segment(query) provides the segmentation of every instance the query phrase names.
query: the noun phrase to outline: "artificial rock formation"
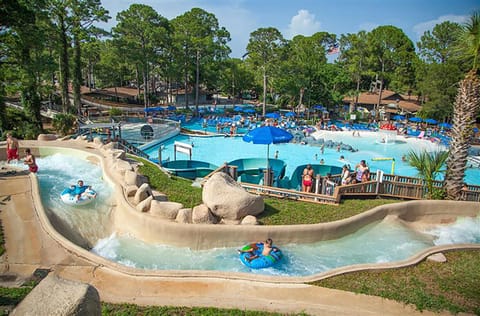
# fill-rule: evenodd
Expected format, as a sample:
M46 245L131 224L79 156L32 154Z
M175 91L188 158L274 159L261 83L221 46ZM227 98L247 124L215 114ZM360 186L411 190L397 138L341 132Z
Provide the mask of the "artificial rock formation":
M218 172L208 179L203 188L202 197L203 202L215 216L220 219L233 220L238 220L243 219L246 215L251 215L255 216L264 211L264 202L262 197L248 193L234 180L228 175L226 173Z
M49 275L38 284L16 308L11 315L97 315L101 316L101 311L100 298L97 290L91 285L74 281L61 279L53 275Z
M150 205L150 213L161 218L172 220L176 219L177 216L180 209L184 207L181 203L173 202L165 202L154 200L153 200Z
M195 206L192 211L192 223L197 224L213 224L217 223L215 218L206 205L202 204L201 205Z

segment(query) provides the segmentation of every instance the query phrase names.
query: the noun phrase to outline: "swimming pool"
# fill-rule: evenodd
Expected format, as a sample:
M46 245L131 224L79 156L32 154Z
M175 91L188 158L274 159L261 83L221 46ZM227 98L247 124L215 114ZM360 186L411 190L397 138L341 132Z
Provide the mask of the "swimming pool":
M45 208L54 213L92 243L92 252L113 261L128 266L144 269L167 270L209 270L254 273L278 276L304 276L327 271L335 268L354 264L391 262L405 259L425 249L440 243L448 244L455 243L480 243L480 217L459 219L454 225L438 227L431 233L420 233L398 223L386 220L378 221L364 227L352 234L338 239L305 244L290 244L278 245L283 251L286 258L281 264L273 268L258 270L251 270L242 265L234 247L222 247L205 250L194 250L184 247L173 247L160 242L155 244L144 242L127 235L118 235L110 231L111 226L110 219L112 188L102 177L101 167L81 158L63 154L55 154L37 159L40 170L38 177L42 202ZM78 180L80 176L85 182L90 184L99 192L99 196L94 203L79 207L67 206L60 201L59 196L64 187ZM434 236L442 237L436 241Z
M395 174L417 177L417 171L406 162L402 161L402 156L412 150L419 151L424 149L430 152L438 150L445 150L445 148L434 143L422 139L397 137L394 142L382 143L380 133L363 131L359 136L352 136L352 132L328 132L324 131L319 133L318 137L351 145L357 152L343 151L337 152L336 148L325 147L324 154L321 154L320 147L293 143L270 145L270 158L273 158L275 152L278 151L278 158L286 162L286 176L290 177L297 166L310 163L318 164L322 158L325 164L340 167L347 163L353 168L363 158L373 172L379 169L387 173L391 173L392 161L388 160L379 161L371 159L380 158L395 158ZM179 135L158 145L145 149L146 153L153 159L158 159L159 146L162 146L162 159L174 160L173 145L175 141L193 144L192 159L211 163L219 166L226 162L242 158L266 158L267 152L267 146L243 142L242 137L225 137L221 136L211 137L200 137ZM480 184L480 168L467 168L466 172L465 181L470 184ZM177 159L188 159L188 155L177 152ZM340 156L344 156L345 160L341 160Z

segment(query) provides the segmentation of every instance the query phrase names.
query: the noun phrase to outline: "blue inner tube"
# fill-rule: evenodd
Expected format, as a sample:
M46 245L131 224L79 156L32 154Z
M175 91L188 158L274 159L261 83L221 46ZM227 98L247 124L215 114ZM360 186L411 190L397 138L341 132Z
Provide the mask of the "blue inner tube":
M274 246L270 254L266 256L262 255L263 247L263 243L253 244L247 245L242 248L243 251L247 251L253 248L253 252L244 252L240 253L240 259L243 264L248 267L252 269L260 269L272 267L276 264L281 260L283 256L282 251L278 248ZM259 257L252 260L246 260L253 255L257 255Z
M74 205L83 205L91 203L96 197L96 193L97 192L92 189L87 189L82 193L81 194L79 199L77 200L76 196L79 192L75 189L69 188L67 188L62 191L60 195L61 199L65 204Z

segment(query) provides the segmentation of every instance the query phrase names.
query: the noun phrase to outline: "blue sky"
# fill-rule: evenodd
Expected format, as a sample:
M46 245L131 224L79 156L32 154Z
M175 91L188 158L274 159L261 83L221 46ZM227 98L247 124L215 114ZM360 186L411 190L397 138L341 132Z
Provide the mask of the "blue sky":
M232 50L231 57L241 57L246 51L250 33L261 27L276 27L287 40L298 34L309 36L319 31L324 31L336 34L356 33L361 30L370 31L376 27L383 25L391 25L401 28L412 41L417 42L425 30L431 30L433 26L446 20L463 23L474 10L480 10L480 2L476 0L327 0L144 0L140 1L120 0L102 0L102 5L109 11L112 18L107 25L103 24L99 26L109 29L116 24L115 18L117 13L127 9L132 3L139 3L151 6L160 14L169 20L188 11L194 7L198 7L216 15L220 26L224 27L230 32L231 38L229 45Z

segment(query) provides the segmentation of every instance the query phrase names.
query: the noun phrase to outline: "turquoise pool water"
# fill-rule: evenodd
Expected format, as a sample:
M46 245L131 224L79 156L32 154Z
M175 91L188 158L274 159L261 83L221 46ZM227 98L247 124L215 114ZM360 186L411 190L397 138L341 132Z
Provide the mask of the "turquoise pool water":
M439 244L464 243L480 243L480 217L460 219L453 225L439 227L425 234L413 231L395 222L379 222L366 226L355 233L339 239L308 244L293 244L279 245L285 254L285 260L273 268L258 270L251 270L242 265L235 248L228 247L199 251L160 244L149 244L125 235L110 234L109 217L111 206L112 187L103 179L100 167L80 158L61 154L38 158L39 171L38 176L42 201L45 208L55 213L69 225L95 241L92 252L108 259L128 266L146 269L174 270L212 270L255 273L271 275L294 276L303 276L326 271L339 267L355 264L388 262L405 259L426 248ZM99 194L97 200L91 204L78 207L69 206L62 203L59 196L64 187L76 182L80 178L92 185Z
M395 174L407 176L417 176L417 171L400 158L411 150L419 151L424 149L430 151L445 149L429 141L417 139L405 139L398 136L395 141L387 143L381 143L382 134L375 132L362 132L360 137L354 136L349 132L328 133L323 136L325 140L341 141L342 143L350 145L359 151L354 152L346 151L337 152L335 148L325 148L324 155L319 151L321 147L291 143L270 145L269 152L270 158L274 158L274 154L278 150L278 159L284 160L287 165L286 176L290 177L297 166L312 163L319 163L322 158L329 165L341 166L346 163L350 164L352 168L361 160L365 160L373 172L379 169L387 173L391 172L392 161L374 161L373 158L395 158ZM267 146L243 142L242 137L195 137L179 135L161 144L162 148L162 159L174 160L173 143L177 141L193 144L192 159L211 163L219 166L226 162L242 158L267 158ZM470 184L480 184L480 168L467 168L466 172L465 181ZM152 159L158 159L158 153L159 145L146 150ZM177 160L188 159L186 154L176 152ZM340 160L341 155L345 157L345 161Z

